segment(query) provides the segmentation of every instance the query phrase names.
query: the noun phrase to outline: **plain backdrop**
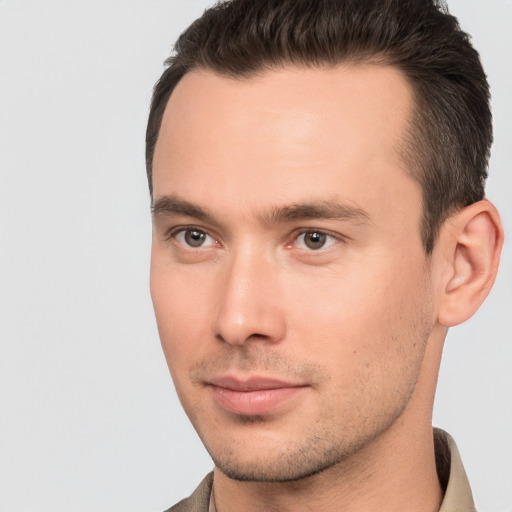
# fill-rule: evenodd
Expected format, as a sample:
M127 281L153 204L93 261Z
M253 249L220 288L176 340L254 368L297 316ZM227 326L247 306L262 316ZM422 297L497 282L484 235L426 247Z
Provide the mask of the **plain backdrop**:
M70 512L161 511L190 493L213 465L178 404L161 352L148 289L148 270L151 233L148 194L144 164L144 134L151 89L178 34L204 9L208 2L188 0L33 0L0 0L0 493L0 512ZM487 194L499 207L508 234L497 284L485 305L473 319L449 333L441 372L434 421L456 437L481 512L512 512L512 182L510 168L512 160L512 2L508 0L451 0L449 4L479 49L492 86L495 135Z

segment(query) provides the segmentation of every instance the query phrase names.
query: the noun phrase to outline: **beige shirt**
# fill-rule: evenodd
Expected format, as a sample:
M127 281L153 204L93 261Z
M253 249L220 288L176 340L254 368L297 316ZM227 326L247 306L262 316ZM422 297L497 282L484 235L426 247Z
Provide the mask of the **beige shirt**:
M444 498L439 512L476 512L471 490L458 450L452 438L445 432L439 429L434 429L434 436L437 468L439 479L444 491ZM213 473L209 473L191 496L172 507L167 512L216 512L215 501L213 493Z
M440 508L439 512L476 512L472 494L468 479L461 460L459 452L454 441L449 434L440 429L434 429L434 436L438 476L444 491L444 498Z

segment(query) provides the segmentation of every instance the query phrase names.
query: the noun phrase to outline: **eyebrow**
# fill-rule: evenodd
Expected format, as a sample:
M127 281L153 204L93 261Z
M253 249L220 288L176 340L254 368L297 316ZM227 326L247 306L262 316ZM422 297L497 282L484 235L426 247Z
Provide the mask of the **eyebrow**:
M326 200L324 201L314 201L307 203L286 205L282 207L276 207L263 217L264 223L276 223L289 222L299 220L313 220L317 219L326 220L346 220L362 222L366 222L370 221L370 215L362 209L350 204L343 204L335 200Z
M259 217L263 224L274 224L305 220L339 220L354 221L360 223L365 223L371 220L370 214L354 205L341 203L336 200L324 200L299 203L275 207ZM181 215L195 218L204 221L215 222L215 216L207 210L195 204L172 195L167 195L159 198L153 204L151 209L154 217L177 216Z
M210 212L190 202L183 200L171 195L158 198L152 205L151 210L154 217L176 216L180 215L192 217L205 221L211 221L215 218Z

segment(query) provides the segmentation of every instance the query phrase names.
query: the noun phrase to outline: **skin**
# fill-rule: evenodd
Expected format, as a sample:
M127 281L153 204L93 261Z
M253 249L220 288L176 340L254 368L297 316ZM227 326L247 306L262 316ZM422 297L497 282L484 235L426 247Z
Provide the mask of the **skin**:
M288 68L266 72L256 78L235 80L202 69L189 72L178 85L167 104L154 157L154 230L151 266L151 291L164 352L182 405L215 463L214 494L219 511L285 510L396 510L435 511L443 500L435 470L431 418L438 369L447 326L458 322L460 298L449 301L447 290L455 278L454 261L468 261L456 240L463 226L484 210L483 231L489 232L489 206L450 221L440 235L441 242L429 258L424 252L419 231L422 204L420 187L408 175L399 154L413 104L410 86L397 69L369 64L325 69ZM252 378L279 379L294 389L290 397L260 414L238 414L224 408L211 384L220 376L243 382ZM459 264L461 275L453 290L470 281L475 266Z

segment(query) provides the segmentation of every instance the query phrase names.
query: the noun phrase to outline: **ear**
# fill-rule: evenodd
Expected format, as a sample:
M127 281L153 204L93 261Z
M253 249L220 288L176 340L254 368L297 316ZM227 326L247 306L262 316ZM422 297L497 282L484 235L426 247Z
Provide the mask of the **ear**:
M463 209L447 219L441 231L439 238L443 269L441 281L438 320L440 324L446 327L457 325L465 321L475 313L487 296L494 282L497 273L504 235L502 225L496 208L487 200L482 200Z

